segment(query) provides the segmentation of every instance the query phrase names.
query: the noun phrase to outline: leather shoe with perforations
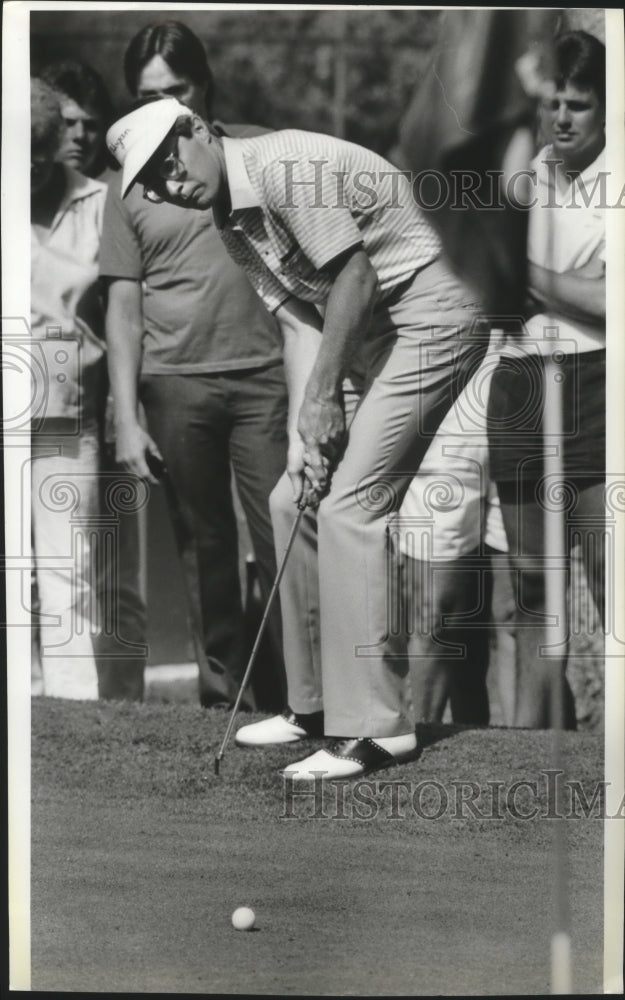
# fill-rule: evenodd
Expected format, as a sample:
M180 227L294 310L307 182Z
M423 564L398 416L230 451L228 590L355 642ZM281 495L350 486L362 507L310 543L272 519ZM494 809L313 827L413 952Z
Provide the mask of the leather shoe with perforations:
M250 747L259 746L275 745L302 741L310 738L323 736L323 712L318 712L307 714L299 714L287 709L283 714L275 716L257 723L247 725L238 730L234 740L237 745Z
M285 777L294 781L329 780L357 778L372 772L399 764L415 758L417 749L416 739L408 738L405 742L407 748L397 753L391 753L372 738L361 737L353 738L335 739L325 748L284 768L280 773Z

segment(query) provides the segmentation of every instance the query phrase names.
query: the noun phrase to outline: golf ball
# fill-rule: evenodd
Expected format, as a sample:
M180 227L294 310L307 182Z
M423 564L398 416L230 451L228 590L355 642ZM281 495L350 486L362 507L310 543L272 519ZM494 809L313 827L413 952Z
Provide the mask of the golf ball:
M253 910L248 907L239 907L233 912L232 919L232 923L235 929L243 931L249 931L254 927L255 921L255 915Z

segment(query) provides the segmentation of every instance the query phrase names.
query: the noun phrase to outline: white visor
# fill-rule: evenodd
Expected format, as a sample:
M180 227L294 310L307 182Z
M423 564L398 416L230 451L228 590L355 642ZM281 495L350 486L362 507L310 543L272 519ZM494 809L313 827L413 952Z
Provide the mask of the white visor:
M147 104L131 112L114 123L107 132L106 141L109 152L114 155L122 168L122 180L121 193L124 197L140 172L170 131L177 119L182 116L192 116L192 111L173 98L165 98Z

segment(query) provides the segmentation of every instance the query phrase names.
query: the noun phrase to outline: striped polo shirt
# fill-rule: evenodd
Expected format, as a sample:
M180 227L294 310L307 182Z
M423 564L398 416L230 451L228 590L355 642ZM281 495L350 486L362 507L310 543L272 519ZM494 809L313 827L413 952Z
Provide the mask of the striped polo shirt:
M364 248L378 277L379 300L383 301L391 291L440 254L440 241L414 200L409 177L376 154L357 145L325 135L297 130L285 130L256 137L223 140L223 144L232 211L220 233L229 253L243 268L268 309L274 311L290 296L323 305L333 284L326 265L351 248Z

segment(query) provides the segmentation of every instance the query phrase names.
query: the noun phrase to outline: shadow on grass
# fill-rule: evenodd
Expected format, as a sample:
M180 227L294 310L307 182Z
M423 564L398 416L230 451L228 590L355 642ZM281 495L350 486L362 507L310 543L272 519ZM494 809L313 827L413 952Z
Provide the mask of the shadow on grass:
M417 738L418 753L415 759L419 759L423 751L433 745L438 743L469 732L491 730L494 728L500 728L504 729L506 727L484 727L471 725L467 725L439 723L417 723L415 731Z

